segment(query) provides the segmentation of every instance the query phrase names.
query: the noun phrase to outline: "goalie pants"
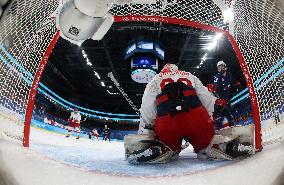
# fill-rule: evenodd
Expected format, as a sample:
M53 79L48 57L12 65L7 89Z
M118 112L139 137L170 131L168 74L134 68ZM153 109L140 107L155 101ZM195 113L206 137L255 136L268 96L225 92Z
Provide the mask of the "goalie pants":
M174 115L173 116L169 115L156 118L155 125L155 132L157 139L161 141L168 146L174 151L180 152L182 143L182 139L186 138L193 147L195 152L197 153L201 150L207 147L210 143L215 133L213 121L208 114L206 109L202 106L190 109L188 112L181 112Z

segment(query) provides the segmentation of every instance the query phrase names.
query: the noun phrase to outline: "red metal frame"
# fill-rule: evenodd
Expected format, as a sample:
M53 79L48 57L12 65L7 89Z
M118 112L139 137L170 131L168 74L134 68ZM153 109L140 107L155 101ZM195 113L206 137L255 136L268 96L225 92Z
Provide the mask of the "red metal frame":
M244 75L249 92L253 112L255 128L255 146L258 151L262 150L261 137L261 127L259 110L256 93L255 92L253 82L243 56L237 44L232 35L229 34L229 32L213 26L208 25L193 21L181 19L164 17L158 16L147 16L131 15L129 16L114 16L114 22L161 22L171 24L182 25L194 27L209 31L218 32L222 33L227 36L235 52ZM35 97L37 92L38 84L42 75L44 69L52 50L56 43L59 36L59 32L57 32L54 37L47 49L42 59L38 68L30 91L29 96L28 104L26 110L24 130L24 137L23 144L25 147L29 147L29 142L30 126L34 104Z
M233 36L228 33L226 35L228 38L235 52L239 62L245 78L249 92L252 109L253 113L255 130L255 147L257 151L261 151L263 147L262 144L261 124L259 109L257 97L255 92L253 82L249 72L248 67L238 46L237 43L233 37Z
M45 67L48 61L48 59L59 37L59 31L57 31L49 45L46 50L46 51L43 56L37 69L35 77L34 77L32 85L30 90L29 95L28 103L26 109L24 127L24 131L23 146L25 147L29 147L29 143L30 127L32 116L34 105L34 101L37 93L39 82L40 80Z

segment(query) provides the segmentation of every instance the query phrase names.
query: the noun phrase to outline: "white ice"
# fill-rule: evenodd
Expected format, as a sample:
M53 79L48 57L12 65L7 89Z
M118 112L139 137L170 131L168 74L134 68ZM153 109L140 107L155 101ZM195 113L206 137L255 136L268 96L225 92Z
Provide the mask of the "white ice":
M280 142L276 144L267 146L263 151L258 153L252 157L239 162L224 162L202 161L198 160L192 152L192 148L187 149L182 152L179 160L167 164L134 166L127 163L124 159L124 150L123 143L118 141L98 141L82 138L77 141L74 137L68 138L62 135L32 128L31 135L31 143L30 148L23 148L19 141L14 141L6 137L0 138L0 159L1 169L6 171L18 184L25 185L109 185L143 185L141 184L166 185L188 185L192 184L197 185L244 185L249 184L266 185L275 184L279 175L284 168L284 143Z

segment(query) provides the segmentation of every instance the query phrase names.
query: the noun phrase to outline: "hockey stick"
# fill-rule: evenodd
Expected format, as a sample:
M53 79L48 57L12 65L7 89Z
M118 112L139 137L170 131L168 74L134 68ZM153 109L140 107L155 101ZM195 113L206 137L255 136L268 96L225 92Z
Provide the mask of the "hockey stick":
M125 92L118 82L115 78L113 74L112 73L111 71L110 73L109 71L108 76L113 82L117 88L121 93L132 108L138 115L140 115L139 110L134 104L132 101Z
M80 121L82 122L85 122L87 118L87 115L84 120Z

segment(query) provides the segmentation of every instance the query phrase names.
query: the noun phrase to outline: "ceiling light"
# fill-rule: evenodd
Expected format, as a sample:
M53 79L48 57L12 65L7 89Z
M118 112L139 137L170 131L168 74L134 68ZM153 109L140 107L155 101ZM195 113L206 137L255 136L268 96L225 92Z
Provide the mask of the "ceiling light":
M101 80L101 84L104 88L105 84L103 81L102 82Z
M107 91L108 93L112 95L118 95L120 93L113 93L108 90Z
M214 36L214 40L216 40L220 39L223 35L223 33L218 33Z
M94 71L95 75L98 79L101 79L99 75L96 71Z
M211 43L210 43L206 49L210 51L211 50L216 47L217 43L217 41L215 40Z

